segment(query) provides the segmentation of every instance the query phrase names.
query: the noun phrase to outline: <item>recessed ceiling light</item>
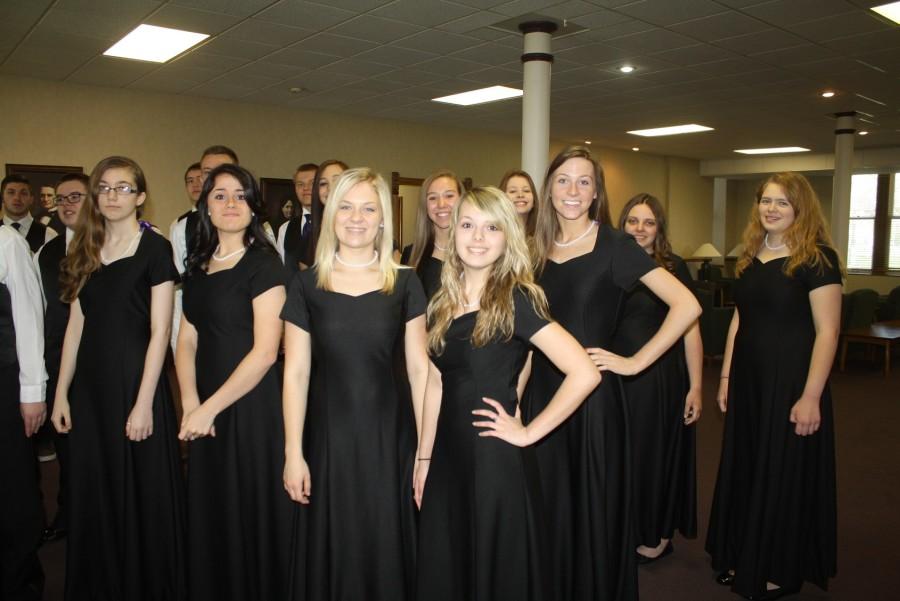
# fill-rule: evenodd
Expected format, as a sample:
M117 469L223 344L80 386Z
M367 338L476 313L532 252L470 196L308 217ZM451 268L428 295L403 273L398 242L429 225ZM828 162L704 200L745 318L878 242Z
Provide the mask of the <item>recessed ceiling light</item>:
M180 54L209 37L210 35L143 24L136 28L102 54L109 56L162 63Z
M433 101L438 102L467 106L475 105L523 96L523 90L511 88L504 86L493 86L490 87L432 99Z
M900 24L900 2L894 2L878 6L871 7L871 10L887 18L896 23Z
M830 98L835 96L835 92L833 91L825 91L821 93L821 96L825 98Z
M625 73L630 73L634 71L636 69L632 66L628 65L624 65L619 68L620 72Z
M864 136L869 134L869 132L865 130L861 131L858 132L858 133L860 136Z
M638 147L632 147L632 151L637 152L641 149Z
M714 128L696 124L681 125L639 130L628 131L627 133L640 136L651 137L690 133L710 131Z
M800 147L775 147L771 148L738 149L733 152L749 155L770 154L788 153L803 152L807 152L811 149Z

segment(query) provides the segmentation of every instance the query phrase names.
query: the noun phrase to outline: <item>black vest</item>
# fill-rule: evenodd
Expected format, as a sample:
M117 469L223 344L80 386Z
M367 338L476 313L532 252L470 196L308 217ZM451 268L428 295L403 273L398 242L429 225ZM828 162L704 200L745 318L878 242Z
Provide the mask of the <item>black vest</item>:
M60 301L60 286L59 277L61 268L60 264L66 255L66 237L64 233L49 241L43 248L38 258L43 289L47 304L44 319L45 350L44 354L46 367L52 380L59 369L63 342L69 316L69 304Z
M199 240L199 213L196 211L191 211L185 218L185 235L186 251L188 258L193 253Z
M36 253L44 243L46 238L46 226L35 220L33 221L25 238L31 250L32 254Z
M290 278L299 270L299 263L306 258L310 236L302 237L302 230L303 216L302 213L299 217L295 217L290 220L286 228L284 239L284 262Z
M0 283L0 367L7 367L17 365L17 354L15 340L15 333L12 312L12 300L8 290L5 284Z

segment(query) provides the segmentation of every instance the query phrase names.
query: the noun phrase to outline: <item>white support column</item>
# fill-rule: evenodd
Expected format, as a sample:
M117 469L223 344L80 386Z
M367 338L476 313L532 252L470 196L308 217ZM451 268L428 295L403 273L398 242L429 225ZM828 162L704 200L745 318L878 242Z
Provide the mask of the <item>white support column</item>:
M727 203L727 178L721 177L715 177L713 184L713 211L712 234L712 243L722 254L723 258L714 260L713 262L721 265L725 263L725 257L730 249L726 245Z
M549 160L550 116L551 70L553 59L551 52L552 35L557 29L557 24L547 21L523 22L518 28L524 33L524 52L521 58L523 65L522 138L522 169L530 174L537 185L541 186Z
M854 138L856 131L855 123L856 111L836 113L837 121L835 131L835 147L832 202L831 211L831 235L836 248L843 261L846 261L848 249L850 199L854 144Z

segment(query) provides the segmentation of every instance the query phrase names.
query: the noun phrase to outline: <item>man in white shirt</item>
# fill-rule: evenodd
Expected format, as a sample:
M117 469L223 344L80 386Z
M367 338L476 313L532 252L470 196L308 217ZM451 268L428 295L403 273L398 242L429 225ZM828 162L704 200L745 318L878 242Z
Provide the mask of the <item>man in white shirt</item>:
M297 249L304 249L311 231L311 217L312 185L318 166L313 163L305 163L298 167L293 177L296 195L302 208L302 213L287 221L279 227L277 236L276 247L284 264L286 252L292 255L297 254Z
M25 238L32 253L36 252L42 245L57 235L54 230L34 220L30 212L33 201L33 196L30 183L23 175L12 174L5 177L0 184L0 195L2 195L3 217L3 224L11 227Z
M46 419L46 373L44 369L42 307L40 284L25 240L11 226L0 226L0 486L3 491L0 498L0 599L40 600L43 589L43 574L36 552L40 542L43 520L34 449L30 438Z

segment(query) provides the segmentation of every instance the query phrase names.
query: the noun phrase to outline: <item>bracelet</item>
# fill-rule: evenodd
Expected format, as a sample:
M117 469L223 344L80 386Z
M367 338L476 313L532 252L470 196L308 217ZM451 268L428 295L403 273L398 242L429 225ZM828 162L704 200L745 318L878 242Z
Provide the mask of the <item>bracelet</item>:
M418 461L429 461L432 459L430 458L419 458Z

